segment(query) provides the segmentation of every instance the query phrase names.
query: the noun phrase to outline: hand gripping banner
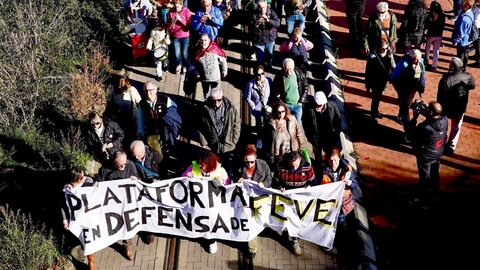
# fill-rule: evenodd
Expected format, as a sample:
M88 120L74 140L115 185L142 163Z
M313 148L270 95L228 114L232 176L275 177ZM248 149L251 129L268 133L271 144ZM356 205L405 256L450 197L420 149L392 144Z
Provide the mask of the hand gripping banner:
M191 238L221 239L235 241L249 241L258 235L267 226L278 232L287 230L290 236L304 239L328 248L332 247L345 184L341 182L280 192L274 189L261 188L256 183L247 181L227 186L220 186L214 181L207 178L185 178L181 177L148 184L140 181L127 179L102 182L92 187L82 187L64 190L70 223L68 228L81 242L87 255L109 246L119 240L132 238L140 231L167 234Z

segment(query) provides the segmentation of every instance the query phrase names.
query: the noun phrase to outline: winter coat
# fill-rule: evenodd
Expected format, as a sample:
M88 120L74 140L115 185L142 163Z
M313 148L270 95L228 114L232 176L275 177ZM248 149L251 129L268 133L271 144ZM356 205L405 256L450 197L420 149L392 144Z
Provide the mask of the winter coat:
M258 90L256 90L256 81L257 80L253 79L248 83L245 93L245 100L248 104L252 112L260 113L264 107L264 105L267 105L270 94L270 83L269 79L265 78L265 84L263 93L262 97Z
M315 103L309 105L305 114L305 121L304 128L308 138L316 150L322 150L330 149L338 144L340 140L341 124L341 116L338 108L333 101L327 101L327 108L322 112L316 112Z
M415 8L407 6L403 17L403 21L398 32L399 38L399 43L406 48L412 46L419 47L421 43L424 31L427 12L426 7L420 8Z
M236 108L233 105L226 97L222 97L222 106L225 106L224 127L222 134L218 134L215 128L214 115L211 109L207 103L204 104L200 111L200 124L199 128L200 142L202 146L208 145L212 151L219 154L229 152L234 150L240 137L241 125L241 119Z
M261 17L262 17L261 10L257 9L254 11L253 16L251 22L251 26L253 37L253 44L258 45L265 45L276 41L277 35L277 31L280 25L280 20L275 11L268 7L266 13L270 21L262 23L258 23Z
M213 18L211 20L207 20L205 23L201 23L201 18L206 14L202 9L198 10L192 18L191 25L191 29L195 31L198 36L204 34L208 34L209 38L213 41L217 37L219 30L223 25L224 21L222 13L218 8L212 6L210 14Z
M265 188L269 188L272 183L272 176L270 168L267 162L261 159L256 159L254 174L253 172L253 174L252 181L263 184ZM244 167L241 172L240 178L247 179L246 168L247 167Z
M440 158L443 153L445 143L447 139L447 132L448 122L447 117L442 115L442 116L436 119L428 118L414 128L413 139L414 137L414 150L417 157L426 160L436 160ZM416 120L413 120L412 124L416 124Z
M135 161L134 163L140 180L147 183L152 183L154 178L155 179L160 180L158 173L160 172L159 167L161 160L160 153L156 151L149 149L151 148L146 147L145 151L145 155L143 164L143 166L141 161ZM145 170L142 166L149 170L149 171ZM158 175L151 174L154 173Z
M457 19L454 24L452 34L452 43L455 45L459 45L463 47L464 47L471 44L472 43L468 40L469 36L472 26L474 26L474 16L472 10L468 10L458 16Z
M295 116L289 115L287 119L286 118L287 124L287 129L290 135L290 152L295 151L301 150L305 144L305 136L304 131L302 127L296 120ZM273 163L275 154L275 143L274 145L275 137L275 122L273 117L265 127L265 133L264 148L266 150L271 162Z
M281 69L274 78L271 89L271 96L270 100L272 103L277 100L280 99L285 102L286 96L285 85L284 81L285 73L283 69ZM305 103L308 94L309 86L306 75L302 70L297 67L295 67L294 71L296 75L299 94L299 102Z
M384 56L386 57L382 57L375 51L369 55L367 61L365 75L365 89L372 89L372 91L384 90L389 79L390 74L392 70L396 65L392 54L388 53Z
M372 51L376 50L381 40L382 29L381 25L381 21L378 17L377 12L373 12L370 16L365 29L364 45L365 49ZM390 22L389 40L387 41L391 44L395 44L397 41L397 29L396 27L397 19L394 13L390 11L388 11L391 17Z
M443 109L443 113L449 117L459 117L466 112L469 96L469 91L476 87L475 82L473 77L470 73L459 71L455 72L444 74L439 82L438 88L437 101L441 104Z
M103 140L105 144L112 143L114 147L107 149L107 155L102 150L103 145L101 140L95 131L93 127L89 126L87 130L86 139L86 144L90 152L95 156L97 160L102 161L108 160L113 156L115 152L121 150L122 146L122 142L124 138L124 132L116 122L110 121L104 118L103 122L104 128L103 136Z

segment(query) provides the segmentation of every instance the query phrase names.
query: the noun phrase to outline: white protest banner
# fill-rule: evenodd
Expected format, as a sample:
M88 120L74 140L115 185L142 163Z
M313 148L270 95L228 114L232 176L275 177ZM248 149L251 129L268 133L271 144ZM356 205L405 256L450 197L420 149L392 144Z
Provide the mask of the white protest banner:
M261 188L255 183L247 181L227 186L220 186L214 181L207 178L176 178L148 184L128 179L102 182L96 186L65 189L66 202L70 213L70 231L78 237L84 247L85 254L91 254L108 246L119 240L132 238L140 231L167 234L193 238L222 239L236 241L249 241L259 234L265 227L270 227L278 232L288 230L290 236L301 238L329 248L333 246L336 223L341 207L344 185L343 181L319 186L289 190L283 193L277 190Z

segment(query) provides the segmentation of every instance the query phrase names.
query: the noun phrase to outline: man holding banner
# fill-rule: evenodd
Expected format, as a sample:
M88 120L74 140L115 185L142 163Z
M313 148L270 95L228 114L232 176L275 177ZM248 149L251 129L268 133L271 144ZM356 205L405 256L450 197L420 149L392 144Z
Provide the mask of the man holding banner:
M303 187L307 188L310 186L316 185L316 179L313 167L310 163L306 162L304 158L298 151L293 151L293 152L286 154L283 159L280 163L278 172L277 181L278 186L283 193L285 190ZM292 237L291 241L293 253L298 256L302 254L302 252L298 242L299 238L297 237Z
M133 162L127 159L127 154L123 151L119 151L115 153L114 165L114 169L110 169L106 167L102 167L97 177L97 181L106 181L124 179L128 178L132 180L137 180L139 176L136 168ZM125 255L129 260L133 260L134 256L134 253L132 249L132 239L128 239L123 241L125 251Z

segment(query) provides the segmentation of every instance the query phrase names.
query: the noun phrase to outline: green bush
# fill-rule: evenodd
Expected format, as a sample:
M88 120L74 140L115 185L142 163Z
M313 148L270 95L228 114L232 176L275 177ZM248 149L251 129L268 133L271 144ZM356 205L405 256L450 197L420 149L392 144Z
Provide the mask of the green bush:
M18 211L14 212L9 209L4 207L0 207L0 243L2 243L2 247L0 250L0 269L7 270L33 270L47 268L55 265L61 269L63 264L66 260L58 251L55 240L51 233L47 233L44 226L35 224L31 219Z
M48 134L42 134L35 128L30 127L22 129L18 128L7 129L0 133L1 136L3 137L18 149L23 150L15 156L16 160L12 158L13 154L8 157L5 151L0 151L0 161L10 159L13 162L20 163L28 160L34 168L44 170L46 166L50 169L61 170L74 167L85 168L87 162L91 157L83 151L79 132L72 134L71 137L56 139ZM32 157L37 160L32 162Z

